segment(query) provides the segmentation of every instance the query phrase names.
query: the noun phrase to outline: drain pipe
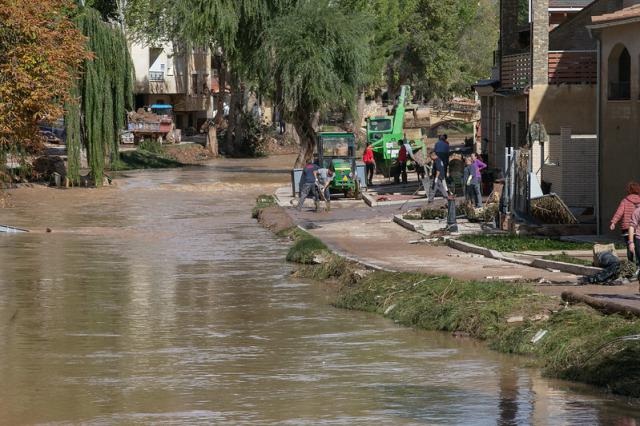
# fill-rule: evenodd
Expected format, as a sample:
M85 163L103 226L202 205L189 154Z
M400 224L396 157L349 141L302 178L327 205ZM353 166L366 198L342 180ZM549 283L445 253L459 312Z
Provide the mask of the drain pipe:
M596 101L597 102L596 109L596 202L595 200L596 229L598 236L602 233L600 217L601 216L600 207L600 170L601 160L600 158L601 152L600 148L601 144L601 41L599 37L596 38L597 46L597 58Z

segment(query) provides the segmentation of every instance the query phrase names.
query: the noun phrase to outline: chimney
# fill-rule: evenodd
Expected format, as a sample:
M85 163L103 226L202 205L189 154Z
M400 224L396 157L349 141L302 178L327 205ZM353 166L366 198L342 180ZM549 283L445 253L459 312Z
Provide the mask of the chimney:
M548 62L549 40L549 0L530 0L532 13L531 34L532 64L532 85L548 85Z

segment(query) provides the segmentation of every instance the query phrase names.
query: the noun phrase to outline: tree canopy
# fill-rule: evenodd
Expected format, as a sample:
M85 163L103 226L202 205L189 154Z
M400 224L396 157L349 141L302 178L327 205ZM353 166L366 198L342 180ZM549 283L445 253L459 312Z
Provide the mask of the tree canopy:
M37 149L39 145L38 124L40 120L53 121L63 116L63 103L72 101L71 90L76 80L81 63L89 56L84 47L85 39L75 26L70 16L75 12L75 5L69 0L44 0L37 2L26 0L0 0L0 152L4 153L8 151L18 152Z
M69 179L73 182L79 182L80 142L86 149L91 173L97 186L102 184L106 157L110 157L113 163L117 158L119 143L119 133L125 126L126 111L133 108L133 65L124 34L120 29L105 22L97 11L85 6L75 19L77 25L88 40L87 46L93 54L91 59L84 62L82 68L82 77L77 83L75 90L80 97L80 104L68 104L66 117Z
M302 2L288 14L276 18L266 33L264 50L269 56L270 70L282 89L284 105L289 112L303 144L298 163L310 158L315 142L314 114L342 106L352 109L357 89L364 81L369 55L370 32L368 28L370 22L367 16L359 12L347 13L327 0L307 0Z

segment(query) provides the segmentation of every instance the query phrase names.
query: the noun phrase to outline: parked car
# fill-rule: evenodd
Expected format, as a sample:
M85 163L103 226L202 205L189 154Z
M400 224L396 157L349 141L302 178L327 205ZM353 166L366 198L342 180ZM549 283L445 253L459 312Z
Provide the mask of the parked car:
M44 138L47 143L56 144L62 144L62 140L56 135L52 132L47 130L40 130L40 135Z

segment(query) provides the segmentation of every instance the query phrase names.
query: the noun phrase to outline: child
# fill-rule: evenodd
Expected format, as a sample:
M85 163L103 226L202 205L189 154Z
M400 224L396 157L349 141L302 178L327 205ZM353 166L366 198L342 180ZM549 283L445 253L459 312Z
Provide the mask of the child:
M482 179L481 171L487 167L487 164L486 164L478 158L476 153L472 153L471 158L475 166L475 180L473 184L473 191L475 191L476 205L477 208L481 208L483 206L482 197L482 193L481 189Z

